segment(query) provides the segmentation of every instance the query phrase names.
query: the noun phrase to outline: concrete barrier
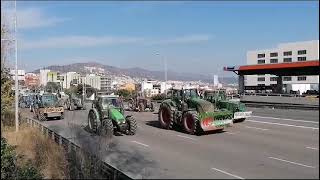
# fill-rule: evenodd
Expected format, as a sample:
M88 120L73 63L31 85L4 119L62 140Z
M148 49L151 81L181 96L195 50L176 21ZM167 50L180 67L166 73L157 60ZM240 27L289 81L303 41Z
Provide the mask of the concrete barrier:
M292 97L274 96L255 96L245 95L240 97L240 101L246 103L246 102L251 103L267 103L282 104L299 105L314 106L318 106L319 108L319 98L300 97Z

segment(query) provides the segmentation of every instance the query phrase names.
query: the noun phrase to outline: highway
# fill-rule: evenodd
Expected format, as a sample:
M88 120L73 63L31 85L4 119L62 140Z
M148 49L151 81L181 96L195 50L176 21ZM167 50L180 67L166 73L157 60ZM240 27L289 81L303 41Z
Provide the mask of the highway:
M259 178L319 178L319 111L314 111L247 108L253 111L253 116L242 123L237 123L233 126L220 133L211 133L200 136L189 135L182 132L162 129L158 126L157 114L149 112L126 112L126 114L132 114L138 122L138 130L135 136L115 136L111 141L87 132L87 122L88 106L87 110L66 111L65 120L52 120L44 122L47 127L74 141L92 152L97 154L105 161L121 170L133 178L210 178L236 179Z

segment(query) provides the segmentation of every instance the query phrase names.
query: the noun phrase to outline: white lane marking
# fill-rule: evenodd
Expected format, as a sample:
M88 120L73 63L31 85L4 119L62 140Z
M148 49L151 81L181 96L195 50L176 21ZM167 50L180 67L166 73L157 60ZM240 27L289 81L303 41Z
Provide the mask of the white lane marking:
M263 130L270 130L268 129L259 128L257 127L247 126L245 127L254 129Z
M149 145L141 143L142 142L132 141L131 142L147 147L149 147Z
M252 116L250 117L255 117L269 119L274 119L286 121L290 121L301 122L305 122L310 123L319 124L319 122L310 121L300 120L291 119L285 118L281 118L271 117L257 116Z
M320 149L313 147L306 147L307 149L318 150Z
M181 135L176 135L183 138L191 139L192 140L196 140L196 139L189 137Z
M230 173L224 171L216 168L211 168L212 170L216 170L217 171L228 175L239 179L245 179L241 177Z
M288 124L274 123L262 121L248 120L245 121L252 122L267 124L270 124L284 126L295 127L300 128L304 128L318 130L320 129L318 128L306 126L299 126Z
M268 157L271 159L275 159L276 160L285 162L297 165L305 167L314 168L315 168L315 167L307 165L306 165L299 163L294 162L282 159L273 157Z

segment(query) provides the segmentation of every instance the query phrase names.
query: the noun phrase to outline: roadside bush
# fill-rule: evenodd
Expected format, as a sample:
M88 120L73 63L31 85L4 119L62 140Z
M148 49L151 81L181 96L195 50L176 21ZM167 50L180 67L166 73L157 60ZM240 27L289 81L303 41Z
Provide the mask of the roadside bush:
M38 169L29 161L25 164L20 166L18 166L17 159L18 161L18 157L15 151L15 147L8 144L5 138L1 136L1 179L43 179L43 177Z

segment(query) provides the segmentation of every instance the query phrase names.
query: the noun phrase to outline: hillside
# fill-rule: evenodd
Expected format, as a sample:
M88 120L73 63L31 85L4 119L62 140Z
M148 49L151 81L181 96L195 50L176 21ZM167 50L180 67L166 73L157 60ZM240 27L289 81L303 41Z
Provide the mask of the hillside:
M45 69L49 69L53 71L57 71L62 73L67 72L73 71L81 73L81 74L86 73L100 72L109 75L113 75L117 76L124 75L132 77L142 78L146 78L160 80L164 80L164 71L152 71L137 67L133 68L120 68L112 66L102 64L94 62L89 62L87 63L75 63L61 66L55 65L45 67ZM212 77L205 75L198 74L194 73L180 73L176 72L168 71L168 80L193 81L198 81L200 80L204 82L212 82ZM237 79L234 77L219 77L219 81L226 84L233 83L237 83ZM32 71L35 73L39 73L40 69L36 69L38 70Z

